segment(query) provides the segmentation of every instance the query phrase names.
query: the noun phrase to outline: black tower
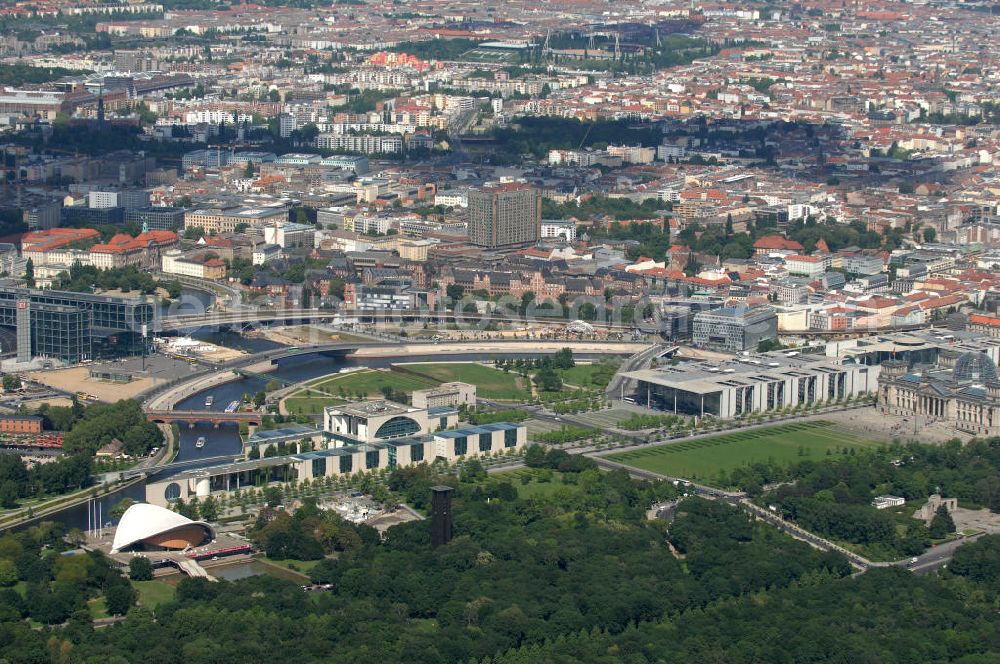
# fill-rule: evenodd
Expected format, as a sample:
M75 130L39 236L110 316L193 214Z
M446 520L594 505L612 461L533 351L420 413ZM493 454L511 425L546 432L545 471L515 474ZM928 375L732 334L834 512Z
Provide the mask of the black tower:
M445 486L433 486L432 491L432 512L431 527L432 547L437 547L447 544L452 536L452 515L451 496L453 488Z
M103 84L102 84L99 91L99 95L97 105L97 123L99 128L103 129L105 125L105 106L103 96Z

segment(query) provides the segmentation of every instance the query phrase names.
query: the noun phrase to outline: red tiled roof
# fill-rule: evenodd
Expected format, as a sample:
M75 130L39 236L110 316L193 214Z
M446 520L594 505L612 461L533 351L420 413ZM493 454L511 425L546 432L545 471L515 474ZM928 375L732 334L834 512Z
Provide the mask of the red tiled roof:
M794 240L790 240L780 235L770 235L759 238L753 245L755 249L776 250L788 250L801 251L804 249L802 245Z
M900 303L895 299L880 297L872 297L870 299L856 302L857 306L860 307L870 309L883 309L896 306Z
M986 325L992 327L1000 327L1000 317L981 314L970 314L968 318L968 322L973 324Z
M86 228L53 228L45 230L28 233L23 236L21 241L22 251L28 250L45 252L54 250L77 241L96 239L101 235L97 230Z

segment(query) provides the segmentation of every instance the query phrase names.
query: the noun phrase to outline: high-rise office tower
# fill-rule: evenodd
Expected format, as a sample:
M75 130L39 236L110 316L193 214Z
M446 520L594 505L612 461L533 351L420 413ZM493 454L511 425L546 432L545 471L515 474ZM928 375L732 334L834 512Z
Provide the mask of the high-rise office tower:
M468 199L469 220L468 225L469 241L478 246L489 248L498 248L529 245L535 243L539 237L541 214L541 200L538 192L527 184L519 183L506 183L484 187L482 190L470 192Z

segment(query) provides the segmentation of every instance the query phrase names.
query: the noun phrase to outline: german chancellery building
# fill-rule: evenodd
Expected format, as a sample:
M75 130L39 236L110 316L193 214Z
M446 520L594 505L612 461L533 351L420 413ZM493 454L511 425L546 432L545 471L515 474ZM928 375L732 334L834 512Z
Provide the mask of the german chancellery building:
M356 473L393 469L441 459L451 463L462 459L507 453L522 449L527 443L527 430L524 424L503 422L458 427L457 409L450 407L420 408L384 400L342 404L325 408L324 416L323 449L278 456L242 460L180 473L163 480L146 482L146 501L163 507L175 501L270 484L346 476ZM293 437L304 438L299 430Z

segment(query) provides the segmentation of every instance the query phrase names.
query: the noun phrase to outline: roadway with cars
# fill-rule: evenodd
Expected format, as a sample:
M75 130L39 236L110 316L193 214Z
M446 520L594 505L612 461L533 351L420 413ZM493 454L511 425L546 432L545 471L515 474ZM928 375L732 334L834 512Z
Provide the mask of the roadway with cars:
M892 563L897 566L902 566L916 574L927 574L946 567L951 560L956 549L967 542L974 541L983 535L982 533L969 537L963 537L959 539L937 545L917 557L915 563L909 559Z

